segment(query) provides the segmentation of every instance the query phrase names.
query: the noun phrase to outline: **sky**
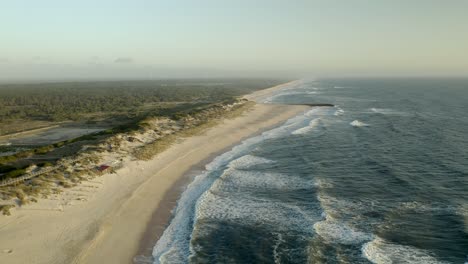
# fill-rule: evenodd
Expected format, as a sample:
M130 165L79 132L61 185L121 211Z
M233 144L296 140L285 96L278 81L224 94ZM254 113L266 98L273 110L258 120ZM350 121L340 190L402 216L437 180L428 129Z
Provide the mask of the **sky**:
M449 76L468 75L468 1L464 0L341 0L151 0L0 0L0 80L69 79L115 79L135 78L139 79L185 77L328 76L387 76L398 75Z

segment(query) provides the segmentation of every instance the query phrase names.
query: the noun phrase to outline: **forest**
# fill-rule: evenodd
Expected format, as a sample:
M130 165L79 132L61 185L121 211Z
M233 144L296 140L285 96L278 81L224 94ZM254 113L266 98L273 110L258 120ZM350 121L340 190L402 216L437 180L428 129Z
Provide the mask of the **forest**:
M110 116L118 115L135 116L144 107L157 107L163 103L209 103L218 102L281 83L284 80L234 79L214 79L206 80L199 79L195 80L166 80L144 81L112 81L90 82L45 83L33 84L0 84L0 121L22 119L53 121L53 122L66 120L81 121L88 119L90 114L99 113Z

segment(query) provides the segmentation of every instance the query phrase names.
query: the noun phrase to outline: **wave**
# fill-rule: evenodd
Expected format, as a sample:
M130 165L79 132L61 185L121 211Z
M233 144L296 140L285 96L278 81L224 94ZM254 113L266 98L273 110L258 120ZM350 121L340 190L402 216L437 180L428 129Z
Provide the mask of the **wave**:
M317 234L328 243L333 243L347 245L356 245L373 239L374 235L370 232L368 227L362 223L360 219L355 217L355 213L359 211L359 215L371 209L366 205L362 203L358 203L337 198L326 194L326 189L333 188L334 184L328 179L318 178L314 181L319 188L317 198L323 211L322 214L323 220L314 224L314 229Z
M290 133L294 135L299 135L306 134L317 129L320 125L320 118L316 118L311 121L310 122L308 126L300 128Z
M247 169L251 167L256 165L269 164L275 163L275 161L260 157L251 155L245 155L235 160L234 160L229 163L229 167L239 169Z
M320 94L320 92L316 91L304 91L290 90L298 87L294 87L292 88L285 88L278 91L278 92L264 100L263 103L270 103L274 102L275 99L286 96L299 95L305 96L310 95Z
M211 191L205 192L197 204L195 219L195 229L199 223L208 220L219 222L224 222L237 223L250 226L262 225L264 227L268 226L272 230L287 232L288 231L294 231L313 234L309 227L314 223L320 219L320 215L304 209L299 206L293 205L283 202L275 202L270 199L261 197L252 192L239 192L243 195L237 195L240 193L232 193L229 195L228 187L217 186ZM235 186L230 190L234 191Z
M403 202L399 204L398 209L399 210L410 210L414 212L421 213L436 213L457 214L462 215L461 207L458 207L454 205L444 204L446 203L430 202L423 203L421 202L412 201L410 202Z
M315 180L315 186L320 188L323 189L332 188L334 186L332 182L331 181L326 179L321 179L319 178Z
M368 124L367 124L358 120L355 120L353 121L349 124L355 127L365 127L370 125Z
M427 264L443 264L448 263L437 260L437 259L429 253L431 252L425 250L410 246L391 243L377 236L375 239L363 245L362 250L363 256L373 263L384 264L398 263Z
M463 220L465 228L465 232L468 233L468 205L466 204L464 204L460 206L459 207L457 210L457 214L461 216ZM468 260L468 254L467 256L467 262Z
M281 262L281 260L280 255L278 250L281 244L285 242L286 242L283 238L282 234L280 233L274 233L276 236L276 242L273 248L273 255L274 263L276 264L280 264Z
M344 114L346 112L338 106L336 106L336 110L334 114L335 116L339 116Z
M294 214L304 214L299 206L292 206L287 203L277 202L272 202L272 200L259 195L259 192L276 193L283 191L295 192L295 190L305 189L313 189L316 185L314 180L306 180L301 178L279 173L274 173L257 170L247 170L256 165L274 164L276 162L270 160L249 155L246 155L235 160L231 161L221 175L215 180L210 188L199 199L196 206L195 220L198 221L207 218L211 219L237 221L256 223L271 223L278 227L285 223L293 221L289 218ZM302 228L306 226L302 220L296 217L297 223L293 226ZM319 215L315 214L315 220L319 220Z
M316 202L316 208L311 210L312 205L310 201L305 205L299 205L283 199L275 199L275 196L284 193L299 193L303 189L312 190L315 185L314 181L279 173L274 173L262 171L238 169L232 166L238 162L233 161L223 173L213 184L210 189L203 194L196 204L193 233L191 239L194 241L208 239L213 229L221 228L224 224L237 226L260 227L268 230L270 234L274 235L273 252L273 259L279 263L282 249L281 244L285 241L281 234L300 234L304 237L312 237L314 233L310 226L321 219L319 206ZM197 244L190 246L191 257L195 257L199 249Z
M373 203L367 201L365 202L355 202L336 198L332 196L325 195L323 191L317 197L320 202L321 206L325 212L325 217L331 218L336 215L347 216L346 218L352 217L356 212L363 213L367 212L368 210L372 210L369 205ZM322 189L327 188L333 188L334 184L330 181L321 179L318 183Z
M335 243L349 245L356 244L360 244L373 238L373 235L363 232L359 231L348 226L344 223L332 220L326 220L315 223L313 226L315 231L318 235L329 243Z
M315 107L313 108L304 114L304 116L308 117L321 116L334 116L337 110L337 108L333 107Z
M324 123L329 123L331 120L326 117L337 116L342 115L345 111L338 107L318 107L312 109L304 114L304 116L309 117L317 117L309 121L308 125L297 129L290 133L294 135L299 135L308 134L313 131L322 130L326 127Z
M290 190L315 187L314 181L308 181L289 176L284 174L276 173L269 173L261 171L248 171L232 169L228 169L212 186L211 190L227 192L231 188L236 191L242 188L249 189L259 189L266 190L264 189L277 190ZM218 182L220 186L217 186Z
M408 115L407 113L386 108L370 108L369 110L370 112L368 113L373 113L387 115L400 115L404 116Z
M155 263L184 263L189 254L188 253L188 246L184 242L187 236L191 233L190 227L190 222L193 216L193 204L211 184L211 182L208 177L210 173L203 173L205 174L198 175L182 195L173 213L174 217L153 249L153 253L152 254L155 260Z

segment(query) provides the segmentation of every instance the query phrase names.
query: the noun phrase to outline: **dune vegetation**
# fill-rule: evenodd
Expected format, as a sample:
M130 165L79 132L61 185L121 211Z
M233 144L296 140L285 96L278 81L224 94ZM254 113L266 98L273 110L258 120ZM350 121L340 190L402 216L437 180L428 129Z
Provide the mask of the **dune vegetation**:
M112 160L121 166L122 160L131 159L149 160L183 138L202 133L208 128L215 125L225 118L230 118L240 115L249 109L255 103L242 99L237 96L255 88L234 90L206 87L200 88L206 96L193 99L195 94L190 89L198 90L197 88L191 87L185 98L173 98L187 100L191 98L195 101L179 103L171 107L148 110L114 127L98 132L44 146L40 146L20 151L11 155L0 156L0 180L13 179L19 176L34 172L40 172L48 168L53 168L53 170L45 172L34 178L11 185L0 187L0 211L7 216L11 208L33 202L41 198L46 198L52 194L57 194L82 182L103 175L97 169L102 162ZM34 157L46 157L52 153L59 152L68 146L79 144L79 151L63 156L58 159L44 160L37 162L24 162ZM255 90L261 87L266 88L270 83L266 82L261 86L256 86ZM24 111L22 119L29 115Z

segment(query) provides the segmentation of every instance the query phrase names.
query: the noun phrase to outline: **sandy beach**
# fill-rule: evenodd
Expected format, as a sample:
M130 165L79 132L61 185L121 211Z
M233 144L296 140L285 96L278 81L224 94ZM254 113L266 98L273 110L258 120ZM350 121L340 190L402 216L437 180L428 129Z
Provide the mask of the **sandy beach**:
M178 197L193 175L202 170L213 157L227 150L245 139L277 125L309 108L305 106L297 106L256 104L253 108L239 117L226 120L200 135L184 139L149 161L126 160L124 167L118 170L116 174L108 174L67 190L48 199L41 200L37 203L27 205L13 211L11 217L0 216L0 263L29 263L133 263L135 257L142 260L151 253L151 249L167 223ZM263 90L248 96L249 100L256 100L285 86L281 85L267 90Z

